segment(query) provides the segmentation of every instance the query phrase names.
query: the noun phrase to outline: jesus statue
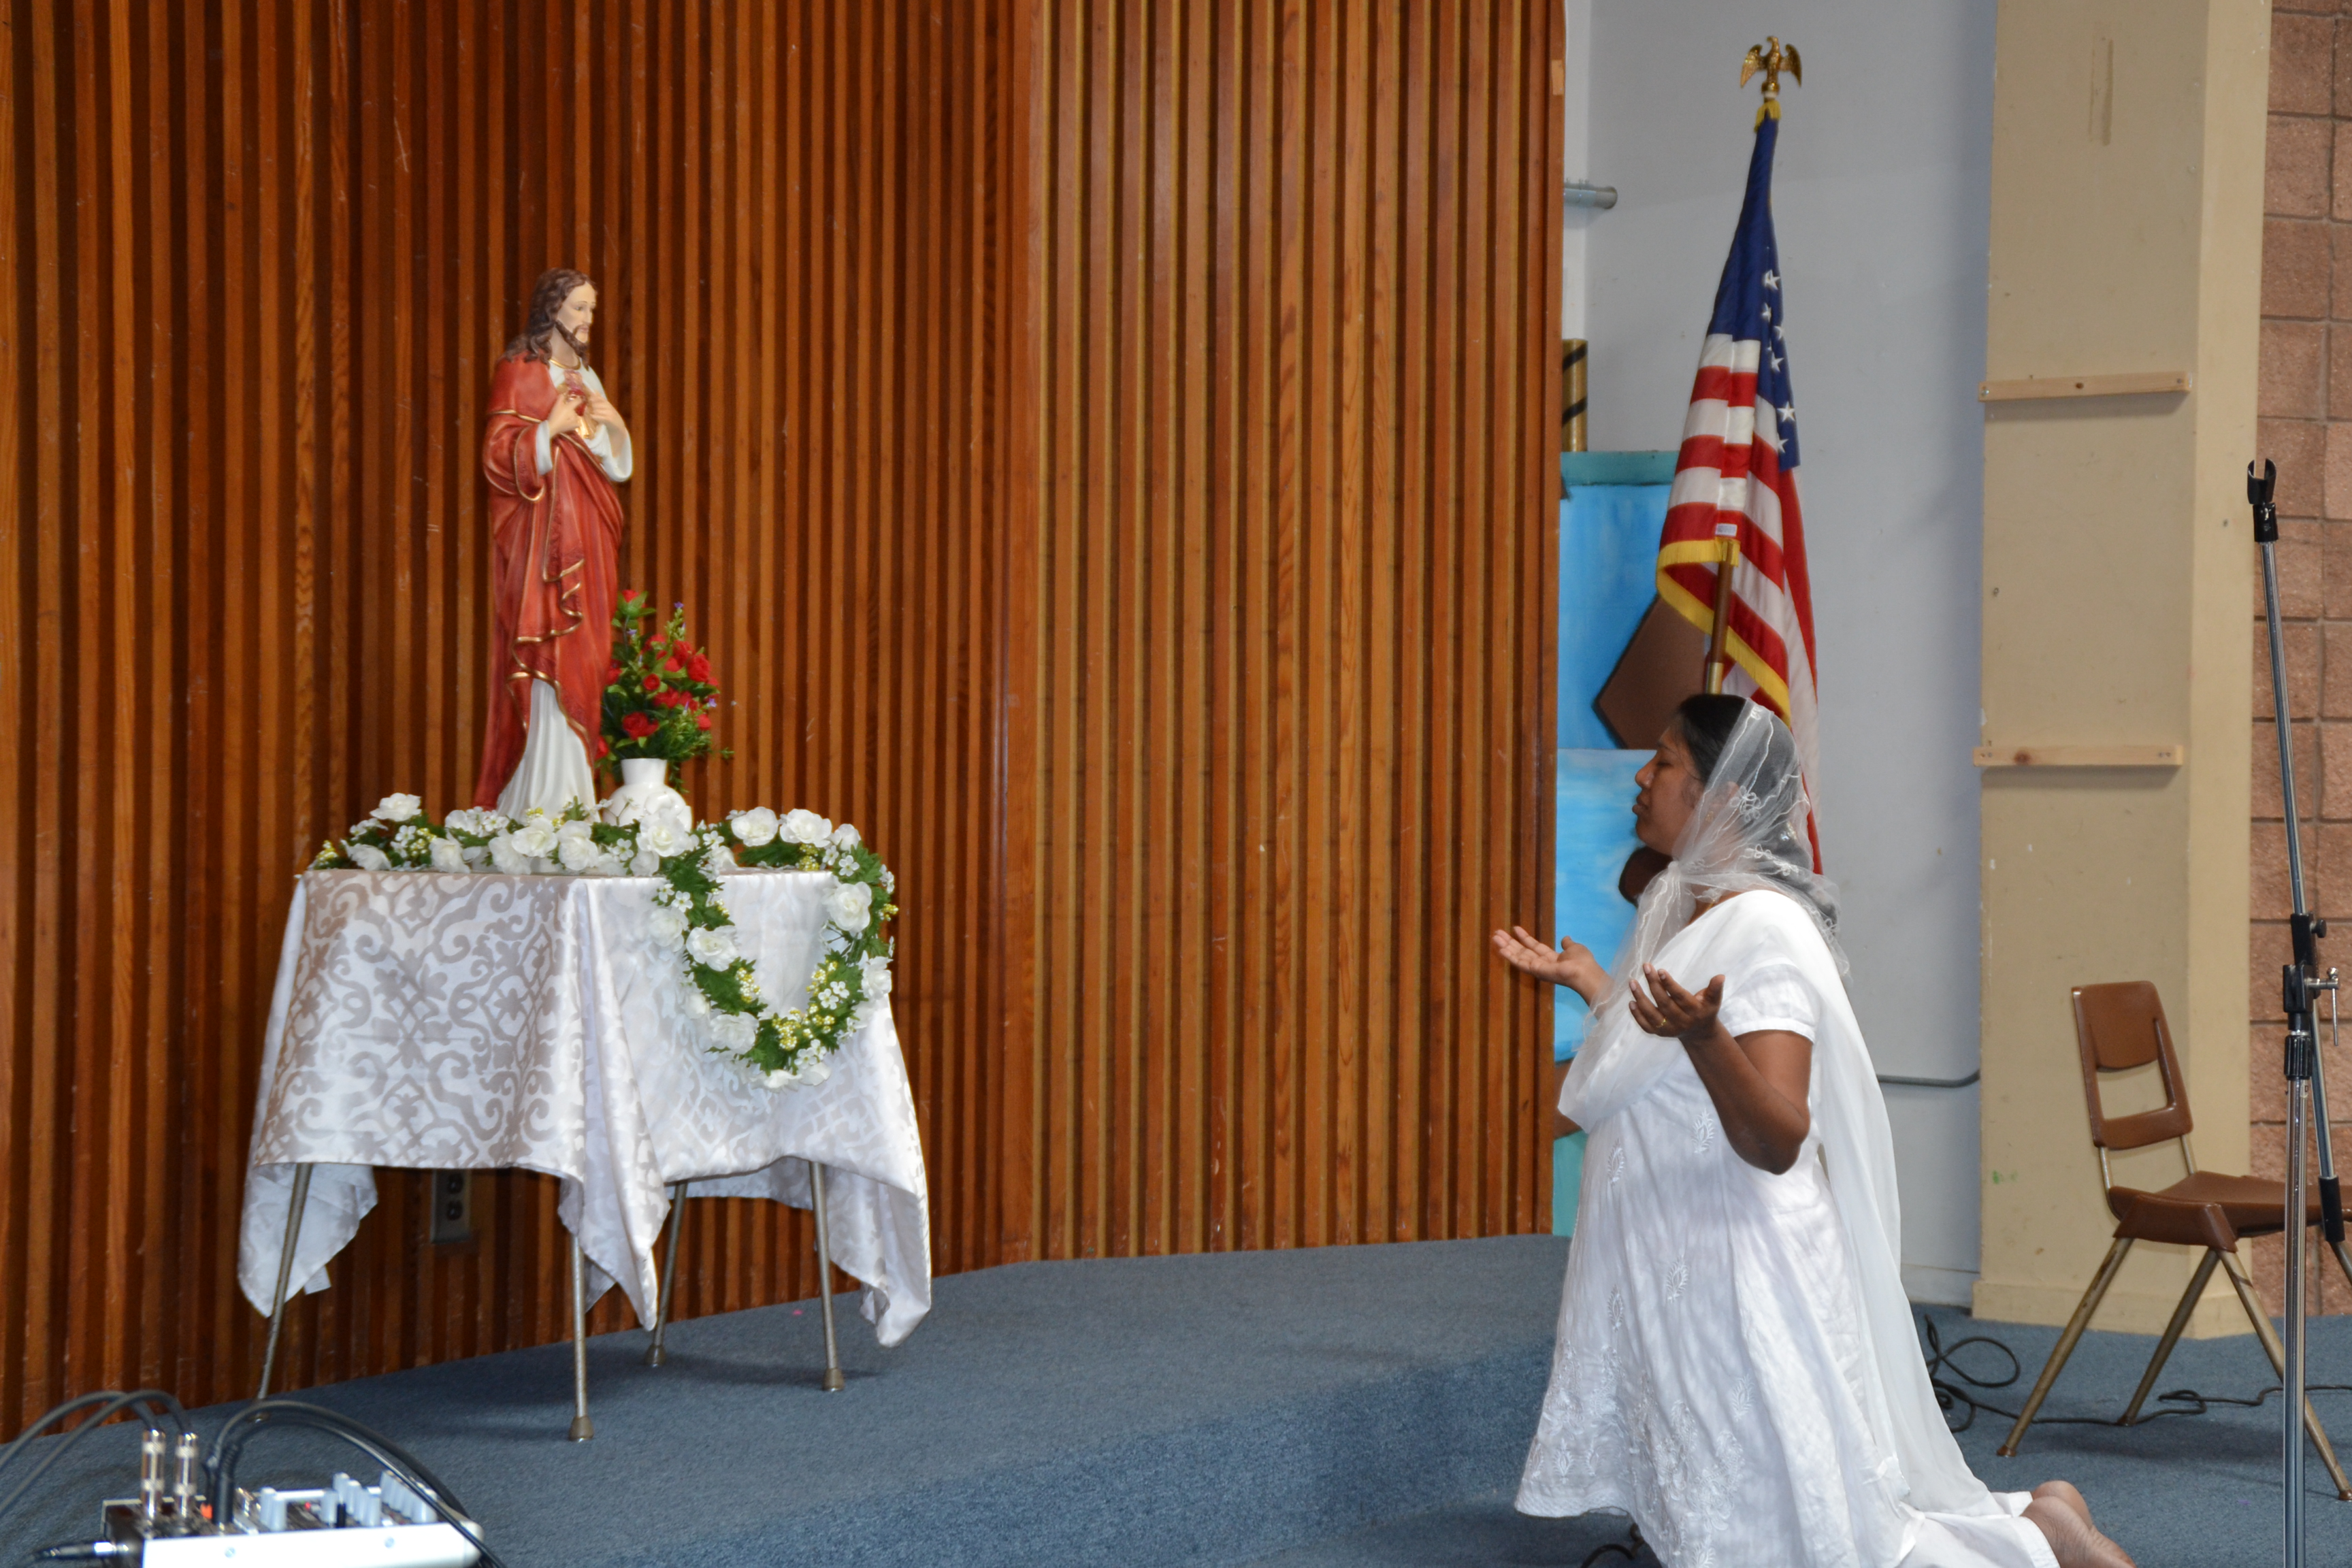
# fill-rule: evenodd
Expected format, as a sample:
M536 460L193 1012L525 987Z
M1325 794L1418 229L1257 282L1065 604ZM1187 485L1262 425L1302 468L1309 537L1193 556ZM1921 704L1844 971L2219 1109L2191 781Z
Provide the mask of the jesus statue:
M553 815L573 801L591 805L596 798L590 748L601 753L601 701L610 659L623 518L615 486L632 477L630 433L586 357L598 299L594 284L578 270L552 268L534 287L523 331L508 345L494 374L481 462L490 494L496 626L488 730L474 803L516 819L534 806Z

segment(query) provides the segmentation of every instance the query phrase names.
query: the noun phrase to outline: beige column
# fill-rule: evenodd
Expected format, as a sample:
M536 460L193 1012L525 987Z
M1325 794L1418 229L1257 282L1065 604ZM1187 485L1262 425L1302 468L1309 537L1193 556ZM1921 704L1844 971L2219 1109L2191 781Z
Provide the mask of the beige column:
M2141 387L2185 374L2188 389L1998 399L1986 402L1982 741L1996 752L2042 748L2052 765L1986 767L1982 793L1982 1269L1974 1305L1981 1317L2049 1323L2068 1318L2113 1230L2086 1126L2067 994L2074 984L2144 977L2157 983L2187 1067L2201 1165L2246 1170L2250 648L2245 628L2254 563L2242 479L2254 443L2269 13L2265 0L2002 0L1999 16L1986 377L2001 384L2130 376ZM2193 1264L2185 1250L2141 1246L2107 1299L2098 1327L2158 1331ZM2179 1174L2177 1156L2162 1149L2118 1160L2117 1180L2162 1185ZM2200 1309L2191 1333L2245 1331L2225 1287ZM2178 764L2115 765L2159 747L2180 748ZM2152 1104L2148 1083L2122 1082L2116 1106Z

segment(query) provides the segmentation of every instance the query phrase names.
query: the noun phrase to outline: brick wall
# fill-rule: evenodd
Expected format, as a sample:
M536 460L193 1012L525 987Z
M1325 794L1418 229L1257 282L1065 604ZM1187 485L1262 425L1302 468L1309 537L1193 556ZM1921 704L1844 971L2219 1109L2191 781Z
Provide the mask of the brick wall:
M2341 923L2321 954L2352 975L2352 0L2278 0L2273 9L2261 328L2260 448L2278 465L2282 522L2278 558L2291 716L2298 721L2295 768L2308 898L2315 910ZM2283 1177L2284 1156L2279 973L2288 955L2289 900L2267 645L2258 581L2253 605L2254 696L2250 1090L2254 1172ZM2352 1044L2326 1062L2338 1158L2352 1163ZM2253 1275L2273 1311L2282 1305L2283 1245L2273 1238L2254 1245ZM2352 1312L2352 1294L2331 1262L2315 1270L2314 1310Z

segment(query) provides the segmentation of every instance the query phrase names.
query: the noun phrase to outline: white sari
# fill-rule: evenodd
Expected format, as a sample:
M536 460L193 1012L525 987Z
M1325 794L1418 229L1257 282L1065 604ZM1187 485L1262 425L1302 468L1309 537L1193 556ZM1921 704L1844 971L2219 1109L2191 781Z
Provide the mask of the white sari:
M1934 1400L1899 1276L1899 1223L1891 1140L1883 1102L1832 951L1816 919L1796 897L1762 886L1690 921L1650 959L1694 991L1725 975L1722 1024L1733 1035L1779 1028L1811 1038L1811 1130L1793 1168L1777 1176L1746 1163L1727 1144L1709 1096L1679 1040L1643 1033L1621 1005L1606 1008L1563 1089L1561 1109L1590 1133L1552 1376L1517 1499L1521 1511L1558 1517L1606 1509L1629 1512L1670 1568L2056 1568L2044 1537L2019 1515L2030 1494L1992 1494L1969 1469Z

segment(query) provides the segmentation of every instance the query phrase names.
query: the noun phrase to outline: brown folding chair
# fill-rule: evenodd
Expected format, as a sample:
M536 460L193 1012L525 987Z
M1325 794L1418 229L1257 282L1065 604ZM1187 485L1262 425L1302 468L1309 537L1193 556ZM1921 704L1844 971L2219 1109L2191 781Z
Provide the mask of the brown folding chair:
M2072 994L2091 1137L2098 1153L2109 1208L2118 1220L2111 1247L1998 1453L2011 1457L2137 1240L2203 1247L2205 1251L2119 1424L2133 1425L2218 1265L2224 1268L2273 1367L2283 1374L2283 1351L2270 1320L2236 1254L2240 1237L2280 1233L2286 1229L2284 1184L2279 1181L2198 1172L2189 1146L2190 1117L2180 1069L2156 987L2147 982L2135 982L2075 987ZM2115 1185L2109 1152L2139 1148L2177 1139L2187 1171L2185 1178L2157 1193ZM2112 1119L2103 1112L2099 1075L2142 1068L2156 1063L2166 1096L2161 1107ZM2304 1420L2341 1499L2352 1501L2352 1491L2317 1416L2306 1399ZM2352 1263L2340 1244L2332 1250L2348 1282L2352 1280ZM2320 1224L2321 1208L2315 1195L2306 1208L2305 1226Z

